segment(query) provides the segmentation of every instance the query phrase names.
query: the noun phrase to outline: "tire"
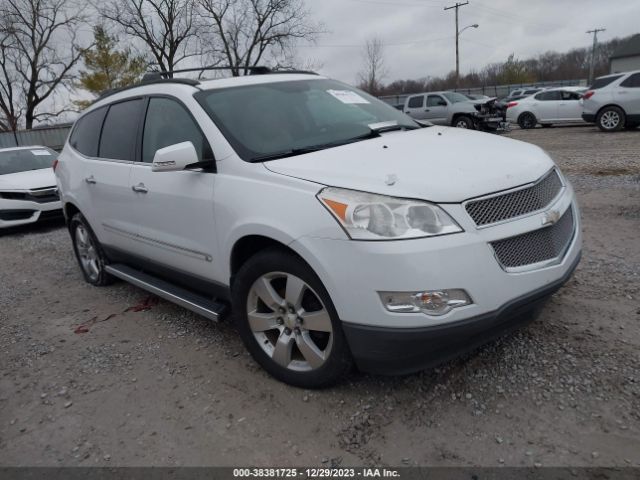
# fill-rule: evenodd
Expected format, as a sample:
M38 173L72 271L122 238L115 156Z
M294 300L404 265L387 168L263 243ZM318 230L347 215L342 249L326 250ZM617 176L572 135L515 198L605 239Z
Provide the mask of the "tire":
M86 282L96 286L105 286L111 284L116 279L105 271L105 266L108 262L100 244L85 218L80 213L76 213L72 218L69 224L69 228L75 255Z
M521 129L532 129L536 127L537 121L536 117L532 113L528 112L523 112L518 118L518 123Z
M464 115L463 115L456 117L453 121L453 126L457 128L461 128L474 130L475 129L475 125L473 121L473 119L468 116Z
M598 114L596 119L596 123L599 129L604 132L614 132L622 130L625 124L625 113L621 108L614 106L610 106L602 109Z
M552 124L548 123L545 123L540 125L544 128L548 128L552 127Z
M234 280L232 292L234 316L239 333L247 349L255 360L276 379L291 385L303 388L321 388L336 383L352 368L353 362L337 313L325 288L315 273L302 259L291 253L278 249L267 249L252 257L241 267Z

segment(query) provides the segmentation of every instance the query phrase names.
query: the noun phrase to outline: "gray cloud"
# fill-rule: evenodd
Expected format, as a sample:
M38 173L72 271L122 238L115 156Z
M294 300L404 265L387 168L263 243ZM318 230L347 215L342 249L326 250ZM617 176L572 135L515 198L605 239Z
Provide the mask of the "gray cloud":
M454 4L456 0L306 0L315 20L323 22L328 32L319 38L316 45L299 45L298 57L322 63L321 73L353 84L361 64L363 47L367 39L377 35L385 45L385 61L389 71L386 80L445 75L455 68L455 31L453 9L445 12L443 8ZM478 70L490 62L504 61L511 52L521 59L551 50L564 51L574 48L590 46L592 37L584 32L594 27L604 27L608 29L598 36L603 40L640 32L640 0L470 0L467 6L460 8L460 27L478 23L479 29L469 29L461 34L460 43L461 71Z

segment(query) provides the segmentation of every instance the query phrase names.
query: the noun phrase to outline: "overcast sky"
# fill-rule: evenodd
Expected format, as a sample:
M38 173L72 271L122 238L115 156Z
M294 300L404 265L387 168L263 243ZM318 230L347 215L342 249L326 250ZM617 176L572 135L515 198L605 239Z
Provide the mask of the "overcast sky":
M314 20L322 22L328 32L319 37L316 46L299 46L298 53L299 58L313 60L321 64L320 70L323 74L351 83L355 82L357 73L362 65L362 49L367 39L378 36L385 46L384 55L388 71L387 82L399 79L446 75L450 71L455 69L455 20L454 10L443 11L443 7L455 4L455 0L305 0L312 13ZM640 32L640 0L469 0L469 5L460 8L460 28L477 23L478 29L469 28L460 35L461 72L482 68L486 64L505 60L511 52L521 59L551 50L564 51L577 47L589 47L593 37L584 32L596 27L608 29L598 34L600 39L605 40Z

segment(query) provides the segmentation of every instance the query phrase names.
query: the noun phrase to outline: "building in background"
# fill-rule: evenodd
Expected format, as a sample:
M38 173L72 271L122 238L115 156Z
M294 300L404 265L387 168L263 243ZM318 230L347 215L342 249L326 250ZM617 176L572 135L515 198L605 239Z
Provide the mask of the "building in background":
M613 53L610 58L610 73L625 72L635 70L640 70L640 34L636 34L628 40L620 45Z

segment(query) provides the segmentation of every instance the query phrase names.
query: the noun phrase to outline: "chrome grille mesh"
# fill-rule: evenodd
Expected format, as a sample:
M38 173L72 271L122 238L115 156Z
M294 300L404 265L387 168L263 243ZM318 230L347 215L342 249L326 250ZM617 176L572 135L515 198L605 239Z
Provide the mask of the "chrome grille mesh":
M465 207L467 212L478 226L483 226L516 217L543 209L558 195L562 187L562 183L556 170L554 169L532 186L527 188L489 198L468 202Z
M571 206L558 221L555 225L517 236L497 241L491 243L498 260L504 269L516 268L549 260L559 257L563 254L573 236L574 228L574 220Z

